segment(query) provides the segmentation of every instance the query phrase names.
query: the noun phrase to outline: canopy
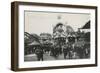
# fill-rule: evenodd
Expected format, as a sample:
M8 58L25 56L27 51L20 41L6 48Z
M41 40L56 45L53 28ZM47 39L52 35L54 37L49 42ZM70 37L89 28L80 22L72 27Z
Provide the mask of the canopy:
M33 41L33 42L28 45L34 46L32 45L40 45L40 43L36 41Z

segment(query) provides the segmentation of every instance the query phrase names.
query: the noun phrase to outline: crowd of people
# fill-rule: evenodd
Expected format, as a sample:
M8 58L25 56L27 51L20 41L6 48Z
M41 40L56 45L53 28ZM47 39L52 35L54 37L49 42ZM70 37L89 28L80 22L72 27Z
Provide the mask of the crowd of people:
M45 60L44 57L45 54L49 54L47 55L54 57L55 59L59 57L61 55L63 55L63 58L66 59L79 59L90 58L90 44L81 44L83 45L73 44L68 43L65 45L61 45L63 46L57 45L44 46L40 46L40 45L36 47L35 46L33 50L35 51L32 53L36 54L37 59L38 61L42 61Z

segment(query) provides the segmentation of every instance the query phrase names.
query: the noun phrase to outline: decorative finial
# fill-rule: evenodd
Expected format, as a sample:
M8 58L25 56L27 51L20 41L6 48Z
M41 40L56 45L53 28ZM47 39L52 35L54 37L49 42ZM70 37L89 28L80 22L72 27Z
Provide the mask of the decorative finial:
M61 19L61 15L60 15L56 18Z

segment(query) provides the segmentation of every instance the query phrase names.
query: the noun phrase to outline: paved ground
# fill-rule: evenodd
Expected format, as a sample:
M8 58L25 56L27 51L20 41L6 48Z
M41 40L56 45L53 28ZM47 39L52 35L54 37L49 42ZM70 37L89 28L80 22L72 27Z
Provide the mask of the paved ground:
M53 60L64 60L64 58L63 54L60 55L56 58L52 56L51 56L47 53L43 55L44 61ZM27 55L24 57L24 61L37 61L37 58L35 54L29 54L31 55Z

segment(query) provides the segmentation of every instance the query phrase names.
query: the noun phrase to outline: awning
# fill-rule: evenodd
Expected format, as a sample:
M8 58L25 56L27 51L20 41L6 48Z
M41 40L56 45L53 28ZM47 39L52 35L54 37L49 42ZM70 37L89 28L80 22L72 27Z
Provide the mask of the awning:
M40 45L40 43L36 41L33 41L33 42L28 45L34 46L35 45Z

